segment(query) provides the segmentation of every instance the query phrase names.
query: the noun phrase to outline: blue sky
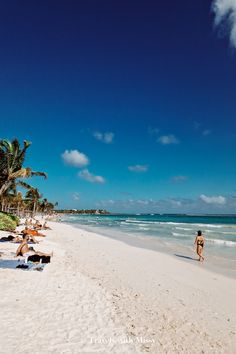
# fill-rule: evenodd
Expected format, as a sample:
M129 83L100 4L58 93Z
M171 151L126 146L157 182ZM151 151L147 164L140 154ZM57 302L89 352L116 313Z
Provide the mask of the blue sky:
M0 41L1 45L0 68L0 126L1 138L29 139L32 143L26 163L36 169L48 172L47 181L36 178L31 182L40 189L44 195L53 201L58 201L61 208L95 208L99 207L118 212L236 212L236 166L235 161L236 139L236 106L235 102L236 82L236 25L232 19L236 18L236 3L225 0L211 1L183 1L170 4L164 1L91 1L86 2L78 1L9 1L0 3ZM228 17L232 24L227 26Z

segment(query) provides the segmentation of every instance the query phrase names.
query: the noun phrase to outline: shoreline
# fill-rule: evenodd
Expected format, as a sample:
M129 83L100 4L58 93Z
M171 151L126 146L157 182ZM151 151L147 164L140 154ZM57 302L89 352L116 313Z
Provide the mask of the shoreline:
M232 279L236 279L236 260L227 260L218 256L217 257L208 254L204 256L206 260L202 263L197 262L197 256L195 251L193 251L194 245L192 249L190 249L184 245L177 244L169 244L167 247L162 240L153 236L139 235L139 234L123 232L112 229L93 226L82 225L76 226L66 221L62 221L67 225L96 234L111 238L112 239L124 242L128 245L140 248L162 253L174 258L178 257L181 260L187 264L191 264L197 267L203 267L207 270L224 276ZM233 263L234 267L229 267Z
M21 353L29 353L33 351L44 353L59 353L64 351L68 353L98 351L96 352L129 353L136 352L165 353L188 352L195 353L207 352L222 353L234 353L236 336L236 314L235 307L236 284L235 280L190 264L186 268L186 262L160 252L139 248L103 235L86 231L65 223L48 223L54 230L46 232L47 237L36 247L43 250L54 249L54 256L51 264L47 265L42 273L5 269L0 269L1 275L0 279L2 319L3 323L0 327L1 348L10 348L9 352L13 351L19 343L18 335L22 330L20 319L26 309L24 332L27 338L21 339ZM81 335L88 339L95 338L94 343L80 342ZM131 343L120 343L125 337ZM103 343L110 338L112 343ZM13 249L16 245L11 244L9 248ZM12 317L12 309L15 305L14 314ZM6 339L5 332L10 332ZM21 281L23 285L19 292ZM22 301L26 298L27 302Z

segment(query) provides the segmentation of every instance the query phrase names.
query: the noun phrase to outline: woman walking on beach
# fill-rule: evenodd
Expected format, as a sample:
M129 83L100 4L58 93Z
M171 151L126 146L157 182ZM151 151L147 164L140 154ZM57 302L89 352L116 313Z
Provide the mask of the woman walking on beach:
M203 252L204 242L205 242L204 237L202 234L203 233L199 230L197 233L197 236L196 236L194 244L196 245L196 252L199 257L199 261L203 261L204 259L203 255L202 257Z

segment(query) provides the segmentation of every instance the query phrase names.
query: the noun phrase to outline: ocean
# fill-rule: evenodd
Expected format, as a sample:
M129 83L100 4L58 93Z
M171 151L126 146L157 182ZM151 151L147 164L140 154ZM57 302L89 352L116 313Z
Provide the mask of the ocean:
M184 259L195 259L194 249L193 245L197 231L201 230L205 236L206 244L205 242L204 252L209 264L218 268L231 275L236 276L236 216L190 215L178 215L140 214L128 215L124 214L114 215L64 215L61 220L74 226L115 238L122 239L122 241L129 243L139 241L139 245L150 249L154 249L178 256Z

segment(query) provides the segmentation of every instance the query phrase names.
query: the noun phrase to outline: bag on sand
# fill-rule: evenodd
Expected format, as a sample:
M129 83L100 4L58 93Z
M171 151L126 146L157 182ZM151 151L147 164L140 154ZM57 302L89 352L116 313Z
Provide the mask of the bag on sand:
M34 255L32 255L28 257L28 261L35 263L39 263L41 259L41 263L50 263L50 258L52 257L48 256L40 256L36 254Z

